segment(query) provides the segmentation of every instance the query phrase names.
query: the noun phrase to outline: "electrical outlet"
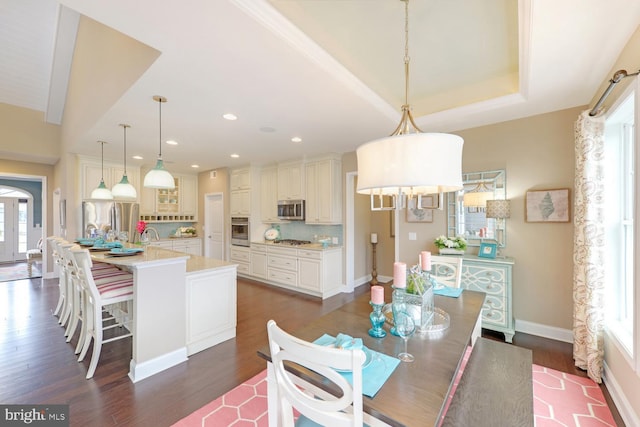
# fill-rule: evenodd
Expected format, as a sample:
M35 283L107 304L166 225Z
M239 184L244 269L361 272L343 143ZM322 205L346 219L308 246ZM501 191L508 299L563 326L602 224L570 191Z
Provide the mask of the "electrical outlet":
M417 240L417 233L413 232L410 232L408 235L408 239L413 241Z

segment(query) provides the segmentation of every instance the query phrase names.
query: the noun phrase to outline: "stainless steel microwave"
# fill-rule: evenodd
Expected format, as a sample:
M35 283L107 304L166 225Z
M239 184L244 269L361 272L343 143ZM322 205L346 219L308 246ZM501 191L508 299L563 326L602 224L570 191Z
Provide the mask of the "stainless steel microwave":
M282 220L305 220L305 200L278 200L278 218Z

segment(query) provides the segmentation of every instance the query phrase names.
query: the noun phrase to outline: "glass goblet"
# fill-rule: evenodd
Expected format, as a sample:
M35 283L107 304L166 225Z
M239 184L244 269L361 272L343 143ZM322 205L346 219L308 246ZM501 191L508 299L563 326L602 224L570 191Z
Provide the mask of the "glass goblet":
M394 324L397 334L403 339L404 343L404 351L398 354L399 359L404 362L414 362L414 356L407 352L407 343L409 338L415 331L415 324L411 316L410 316L405 312L398 313L397 319L394 319Z

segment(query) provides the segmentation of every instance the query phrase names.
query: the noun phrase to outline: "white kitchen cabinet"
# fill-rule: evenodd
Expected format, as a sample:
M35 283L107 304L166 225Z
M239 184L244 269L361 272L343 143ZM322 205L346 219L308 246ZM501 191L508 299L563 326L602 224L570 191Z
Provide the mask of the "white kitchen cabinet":
M342 182L341 178L342 168L341 158L337 155L311 161L306 164L306 203L305 222L308 224L342 224Z
M140 202L140 211L141 219L145 221L152 222L197 221L197 203L198 195L196 175L186 175L172 174L174 177L175 189L154 189L142 187L139 192Z
M238 216L249 217L251 212L251 190L236 190L230 192L230 212L231 216Z
M252 242L250 252L251 256L250 263L250 270L251 276L261 279L266 279L268 274L267 271L267 255L266 246L261 244L253 244Z
M239 190L245 190L251 188L251 168L239 168L237 169L232 169L230 172L230 191Z
M185 238L179 239L180 238L172 240L172 250L176 251L183 252L193 255L202 255L202 239L198 238Z
M283 247L267 247L267 275L268 280L284 285L290 288L297 288L297 271L298 267L297 260L297 252L295 248Z
M197 220L198 194L198 185L197 176L193 175L182 175L180 178L180 213L183 215L190 215L194 217L194 220Z
M230 258L231 262L238 264L237 271L238 275L246 276L250 276L250 260L251 256L249 247L236 246L232 245L230 252Z
M104 162L104 174L103 176L101 160L83 156L78 156L79 167L80 169L79 191L83 200L90 199L92 191L99 186L102 175L104 178L105 186L110 189L121 180L124 172L123 165L110 162ZM140 192L139 179L140 171L138 167L127 167L127 174L129 182L135 187L138 192L138 197L140 197Z
M305 184L304 166L302 162L294 162L292 163L286 163L278 164L277 173L278 185L278 200L305 200Z
M280 221L277 214L278 188L278 172L277 167L273 166L274 167L267 167L262 169L260 176L261 217L262 223L274 223Z
M236 336L237 314L237 285L236 270L233 266L214 270L208 270L186 274L186 285L187 317L186 322L187 352L189 356L217 344L232 338Z
M310 291L325 298L338 292L342 284L342 248L333 248L321 250L298 249L298 287L304 291Z

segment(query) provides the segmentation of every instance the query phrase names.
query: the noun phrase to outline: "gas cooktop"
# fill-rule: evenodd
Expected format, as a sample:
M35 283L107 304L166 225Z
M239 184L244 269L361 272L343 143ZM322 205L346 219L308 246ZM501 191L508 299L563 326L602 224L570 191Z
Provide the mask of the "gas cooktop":
M297 246L311 243L311 241L302 240L290 239L278 239L273 241L274 244L281 244L286 245Z

